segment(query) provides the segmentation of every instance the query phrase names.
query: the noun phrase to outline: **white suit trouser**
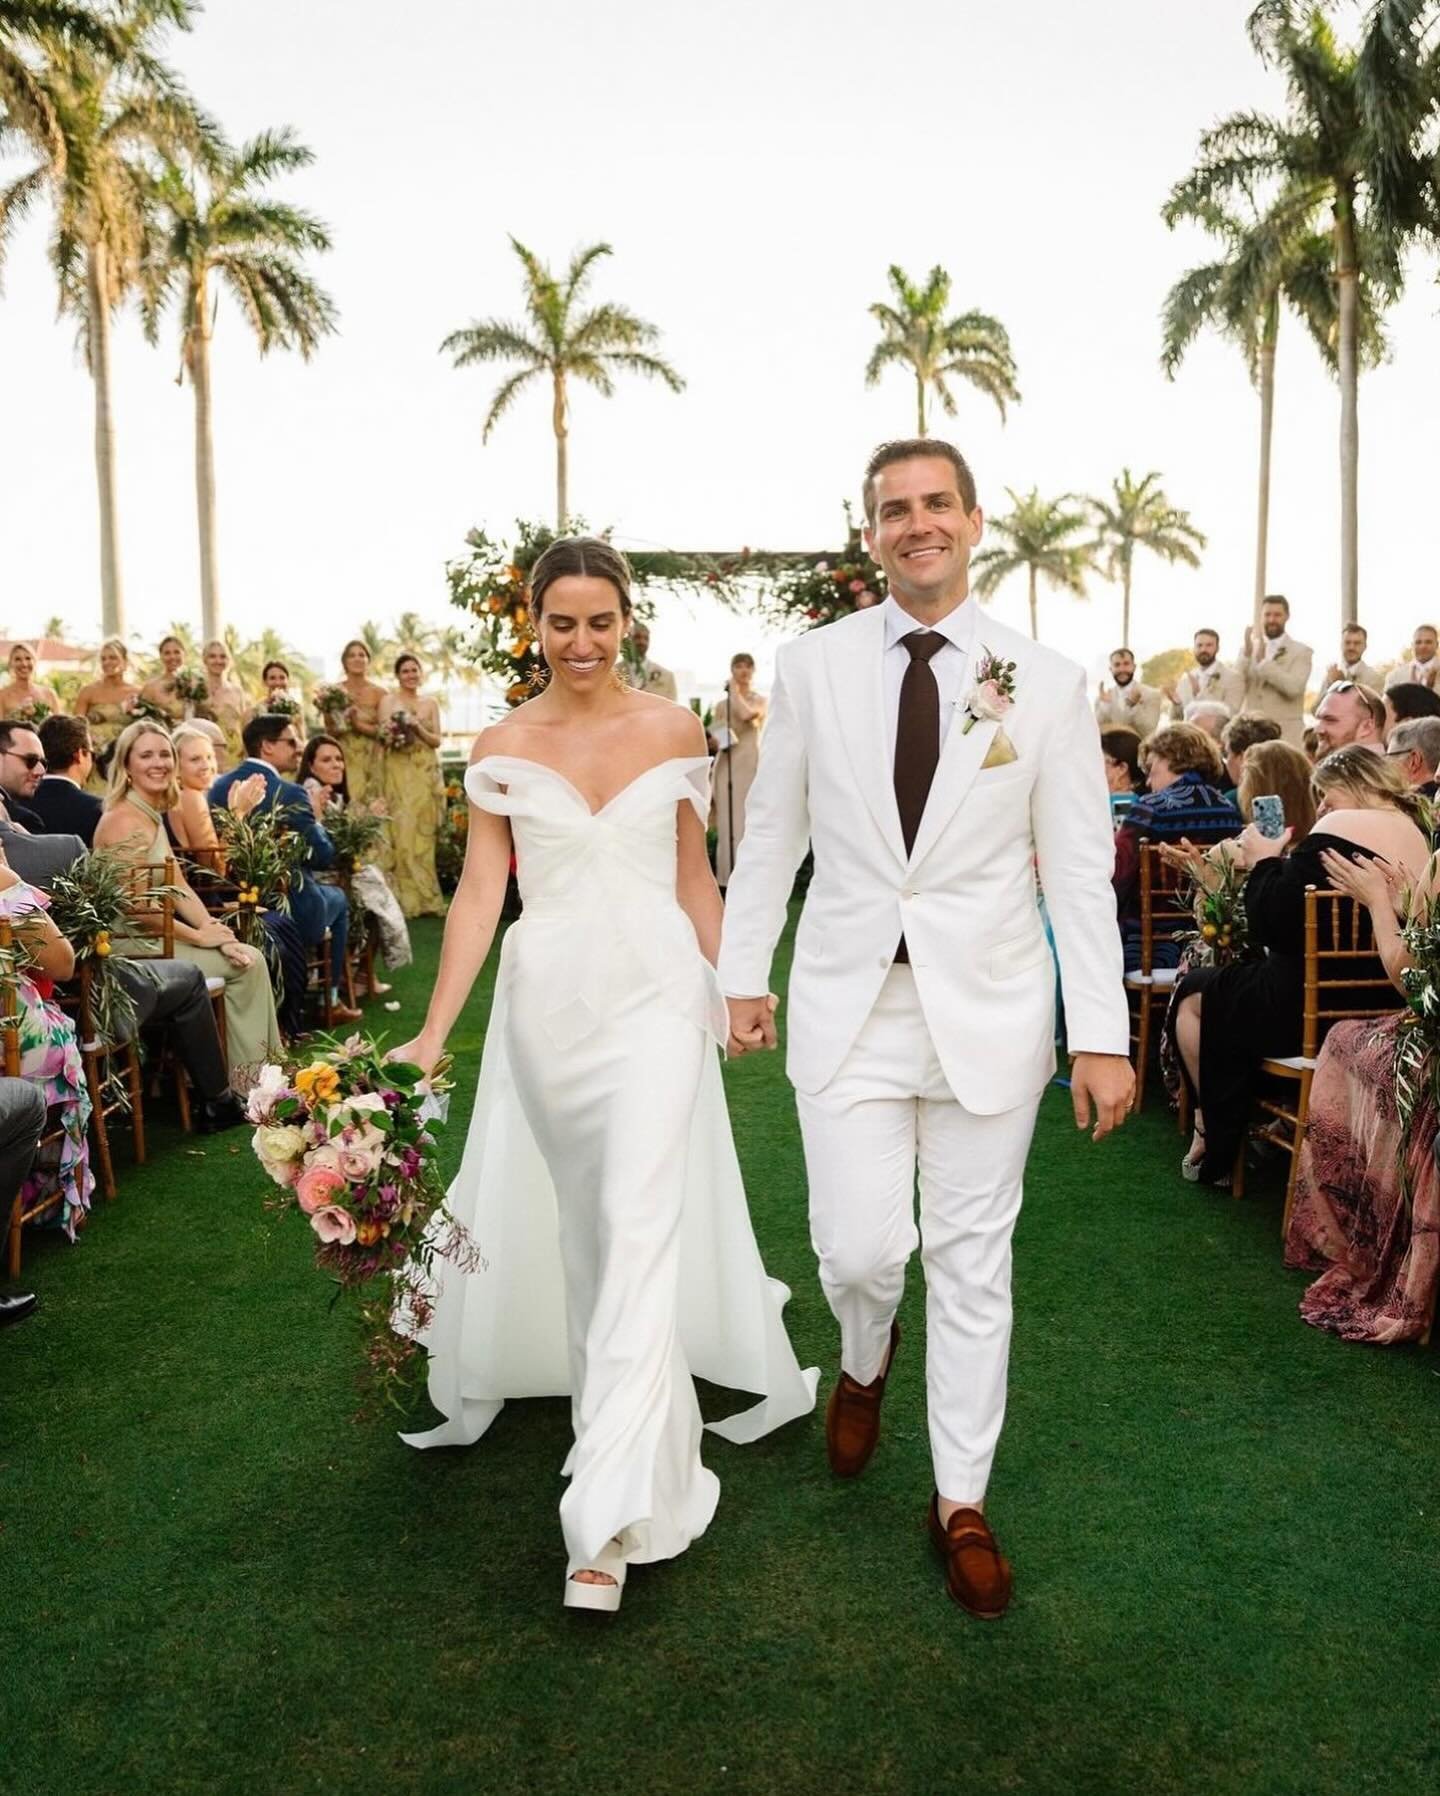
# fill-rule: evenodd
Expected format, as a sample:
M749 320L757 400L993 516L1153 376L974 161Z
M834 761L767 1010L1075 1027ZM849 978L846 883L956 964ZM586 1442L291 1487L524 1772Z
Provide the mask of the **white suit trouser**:
M808 1173L811 1234L823 1289L841 1330L841 1364L850 1377L868 1384L882 1369L891 1325L902 1297L906 1263L920 1240L927 1287L927 1386L929 1429L937 1490L948 1500L970 1504L983 1499L1004 1415L1011 1320L1011 1241L1039 1099L998 1115L974 1115L963 1108L946 1083L909 966L893 967L855 1044L832 1082L817 1094L797 1094ZM921 1226L917 1235L914 1198L918 1165Z

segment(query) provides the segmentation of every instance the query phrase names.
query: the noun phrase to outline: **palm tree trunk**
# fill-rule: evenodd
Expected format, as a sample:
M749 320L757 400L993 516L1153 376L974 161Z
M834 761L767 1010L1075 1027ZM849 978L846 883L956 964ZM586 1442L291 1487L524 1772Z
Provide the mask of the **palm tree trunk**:
M115 471L115 448L111 385L108 289L105 245L101 242L91 246L87 256L88 345L95 404L95 452L99 506L100 560L103 634L106 638L124 636L124 606L118 535L118 512Z
M1267 584L1268 530L1270 497L1276 343L1278 330L1279 305L1278 295L1272 297L1267 311L1260 353L1260 452L1257 506L1255 578L1253 601L1253 615L1256 628L1260 627L1262 606Z
M1130 647L1130 629L1132 562L1131 557L1127 556L1123 565L1123 586L1121 646Z
M1029 611L1032 640L1038 641L1037 571L1032 563L1028 568L1029 584Z
M556 442L556 497L557 533L563 535L568 528L568 425L566 392L564 374L556 373L554 377L554 391L552 421Z
M214 474L209 302L206 284L202 274L192 298L192 325L186 341L186 357L193 384L195 403L195 468L203 637L206 642L220 638L222 626L217 566L215 480Z
M917 373L917 392L918 436L922 438L926 437L926 383L923 375Z
M1358 620L1358 388L1357 349L1358 320L1358 270L1352 193L1341 191L1335 208L1335 243L1339 333L1338 356L1341 403L1340 447L1341 571L1342 627Z

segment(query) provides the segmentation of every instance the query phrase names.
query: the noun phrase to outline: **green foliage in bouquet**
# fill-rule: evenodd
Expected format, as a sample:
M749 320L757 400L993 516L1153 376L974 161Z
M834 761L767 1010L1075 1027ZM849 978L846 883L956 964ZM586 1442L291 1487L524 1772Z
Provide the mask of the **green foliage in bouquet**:
M761 611L774 622L787 628L811 629L884 601L887 589L883 572L865 549L859 528L852 523L847 505L847 533L844 548L804 566L780 569L762 598Z
M352 702L348 693L342 685L328 684L316 688L313 702L328 732L333 733L338 721Z
M9 720L25 724L34 729L52 714L52 707L42 700L36 699L26 704L15 706L7 710L6 715Z
M88 967L91 1012L100 1040L111 1044L131 1038L137 1025L137 1011L130 992L115 975L117 961L123 964L126 958L115 954L112 942L135 928L129 912L135 895L133 870L108 850L97 850L54 878L50 890L50 919L74 949L78 969ZM146 894L163 898L167 888L146 885Z
M265 704L265 714L300 720L303 714L301 703L293 697L283 694L267 697Z
M162 704L137 694L131 701L130 712L131 721L148 720L159 723L168 731L174 727L175 720Z
M174 675L172 685L176 697L190 704L202 705L208 700L209 692L207 680L203 671L182 668Z
M342 872L351 873L373 854L389 825L389 818L382 809L378 811L365 803L345 805L333 801L326 808L322 821L335 849L337 864Z
M1188 963L1194 967L1219 967L1246 958L1250 947L1244 899L1246 871L1227 853L1209 864L1215 869L1214 883L1202 885L1197 882L1191 887L1196 926L1195 931L1180 933L1176 939L1189 950Z
M304 862L308 848L303 839L285 826L283 813L273 809L244 816L226 809L212 812L226 857L229 876L237 885L239 902L232 926L238 939L252 946L265 947L268 941L258 914L264 910L289 911L289 891L297 871Z

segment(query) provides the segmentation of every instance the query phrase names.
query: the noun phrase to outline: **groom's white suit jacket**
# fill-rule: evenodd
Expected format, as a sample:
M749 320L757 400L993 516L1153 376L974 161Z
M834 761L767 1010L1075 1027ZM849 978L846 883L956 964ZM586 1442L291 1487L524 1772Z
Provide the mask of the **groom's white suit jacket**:
M1057 944L1070 1050L1126 1054L1130 1037L1112 880L1114 841L1097 731L1079 666L986 617L977 616L962 687L912 853L906 856L896 801L883 680L885 636L881 606L808 633L780 651L758 774L750 793L737 866L728 889L719 971L727 995L764 995L796 870L811 844L816 866L797 935L789 987L787 1072L799 1091L818 1092L836 1075L874 1004L903 933L926 1021L950 1088L966 1110L992 1115L1033 1101L1054 1070L1054 971L1035 897L1036 866ZM1015 665L1013 705L1003 721L963 725L978 662L986 650ZM983 766L1001 727L1016 753L1007 764Z

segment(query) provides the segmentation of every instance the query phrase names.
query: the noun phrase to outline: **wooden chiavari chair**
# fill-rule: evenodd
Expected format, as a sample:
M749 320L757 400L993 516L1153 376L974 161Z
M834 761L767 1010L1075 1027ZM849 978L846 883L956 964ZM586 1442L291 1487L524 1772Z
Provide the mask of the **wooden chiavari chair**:
M1178 976L1178 969L1154 966L1156 945L1170 942L1182 931L1194 928L1194 915L1188 899L1190 884L1188 875L1164 862L1158 843L1143 843L1140 849L1139 875L1141 940L1139 968L1125 975L1124 984L1131 1011L1130 1043L1135 1055L1135 1093L1131 1111L1136 1114L1143 1106L1155 1015L1168 1007Z
M23 1077L18 983L10 969L14 943L12 923L7 919L0 919L0 1031L0 1062L7 1077ZM25 1207L22 1194L18 1190L12 1203L8 1226L7 1273L12 1280L19 1276L22 1262L22 1234L24 1224L41 1218L61 1204L63 1197L57 1182L55 1190ZM63 1127L46 1128L35 1148L37 1156L47 1147L59 1141L63 1135Z

